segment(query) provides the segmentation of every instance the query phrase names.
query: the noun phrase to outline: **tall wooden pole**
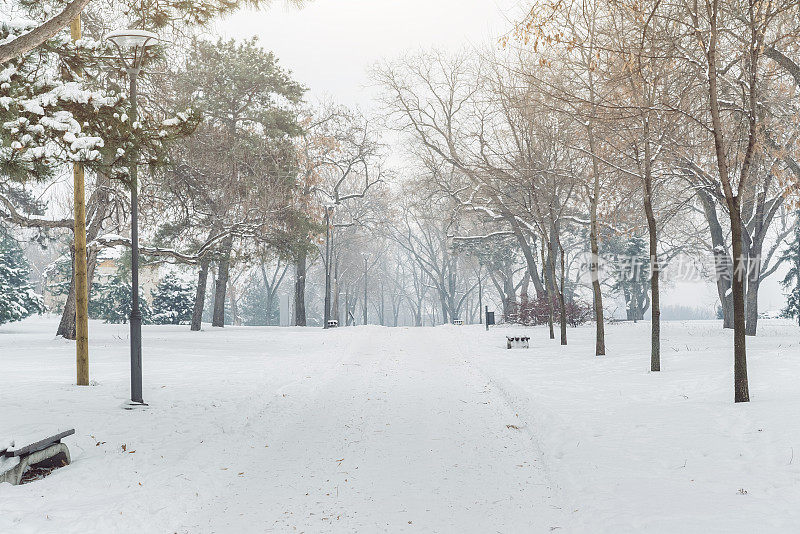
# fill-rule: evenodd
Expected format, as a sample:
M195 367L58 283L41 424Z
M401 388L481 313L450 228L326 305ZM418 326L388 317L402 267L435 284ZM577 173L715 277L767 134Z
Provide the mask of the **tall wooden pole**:
M80 162L75 162L73 167L74 187L74 238L76 317L76 355L77 385L89 386L88 326L88 287L87 264L87 251L84 168ZM77 42L82 36L80 15L71 21L70 27L72 40Z

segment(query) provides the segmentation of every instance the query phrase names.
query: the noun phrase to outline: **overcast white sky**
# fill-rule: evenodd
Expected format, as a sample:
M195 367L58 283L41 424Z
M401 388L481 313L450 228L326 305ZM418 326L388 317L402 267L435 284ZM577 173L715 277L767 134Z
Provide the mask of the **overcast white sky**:
M258 36L264 47L275 52L283 65L294 72L296 78L310 88L312 97L331 96L335 101L351 106L370 108L370 92L367 88L366 69L379 59L396 57L405 51L435 47L453 49L470 44L483 44L507 31L510 26L508 18L518 13L518 2L511 0L314 0L301 10L287 7L276 0L274 7L260 11L246 10L225 19L216 29L225 36L240 38Z
M512 21L520 17L519 0L313 0L303 9L290 8L276 0L273 8L261 10L244 10L219 22L215 30L224 36L240 39L258 36L263 46L275 52L283 66L293 71L295 78L310 89L311 100L328 97L339 103L368 110L373 106L372 99L373 91L368 85L367 68L379 60L395 58L406 51L433 48L458 49L465 46L489 44L511 28ZM714 286L709 283L666 283L663 303L715 307L717 300ZM786 301L777 282L783 276L777 273L764 282L760 294L760 310L781 309Z

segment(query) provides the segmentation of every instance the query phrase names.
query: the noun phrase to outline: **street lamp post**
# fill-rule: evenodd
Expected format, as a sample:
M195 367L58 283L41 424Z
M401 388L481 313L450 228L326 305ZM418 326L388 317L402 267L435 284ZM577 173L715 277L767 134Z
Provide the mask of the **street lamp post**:
M482 278L481 272L482 270L482 264L479 264L478 279L478 285L479 293L478 297L479 303L478 302L479 320L479 324L483 324L483 317L482 313L483 307L482 301L483 302Z
M368 287L368 261L369 257L365 253L364 258L364 302L363 319L363 323L365 326L368 322L368 311L367 307Z
M142 317L139 302L139 254L138 231L138 151L134 148L133 153L129 154L130 162L129 172L131 196L131 280L132 284L130 324L131 392L131 403L143 405L142 386L142 365L141 332ZM133 131L138 120L137 105L137 80L146 48L154 44L158 39L155 34L142 30L120 30L109 33L106 38L116 46L122 63L128 73L130 84L129 96L130 100L129 120Z
M326 206L325 211L326 238L325 245L325 286L324 309L324 315L323 326L326 330L329 326L329 322L331 317L331 282L330 255L331 225L331 221L333 214L334 206Z

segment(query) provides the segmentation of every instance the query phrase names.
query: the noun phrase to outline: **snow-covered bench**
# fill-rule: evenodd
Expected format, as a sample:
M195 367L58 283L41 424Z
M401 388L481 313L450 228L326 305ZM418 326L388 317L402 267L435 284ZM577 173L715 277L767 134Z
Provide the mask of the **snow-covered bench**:
M19 484L24 473L31 467L53 468L68 465L71 461L68 447L60 440L75 433L75 429L68 429L56 433L42 439L32 438L24 436L6 441L0 440L0 483L7 482L13 485Z
M327 327L330 328L334 328L338 327L338 320L329 320L327 323Z
M453 325L462 326L463 326L464 322L462 319L454 319L453 321Z
M507 336L507 349L518 348L529 348L529 342L530 338L526 336Z

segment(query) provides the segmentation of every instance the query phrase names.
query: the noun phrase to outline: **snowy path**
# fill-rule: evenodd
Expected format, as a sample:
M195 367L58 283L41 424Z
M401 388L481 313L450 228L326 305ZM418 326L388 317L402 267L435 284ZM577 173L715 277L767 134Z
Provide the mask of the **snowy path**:
M247 465L259 466L247 475L257 478L258 493L239 493L234 501L219 506L225 513L224 530L234 532L263 520L265 504L278 513L272 526L278 531L293 529L312 532L323 530L352 531L495 532L548 531L553 513L548 504L548 491L536 466L537 459L525 433L505 427L516 422L514 415L499 398L487 394L484 381L467 369L457 355L451 339L428 339L408 334L407 330L383 331L379 337L356 336L345 350L346 357L336 365L283 388L280 396L248 424L252 432L264 431L267 446L253 451L251 458L236 459L244 470ZM435 358L430 357L430 342L443 345Z
M47 349L50 367L19 365L12 374L0 377L0 428L6 426L13 411L16 421L70 421L78 430L73 465L37 483L16 488L0 485L0 531L24 532L114 531L179 532L546 532L562 523L554 494L549 487L533 433L520 425L514 410L465 359L466 348L456 329L343 329L333 332L263 329L212 331L199 334L156 328L147 329L145 374L149 379L145 394L152 408L134 413L119 410L127 390L124 328L95 324L93 373L101 383L92 389L68 386L72 372L72 346L43 331L14 340L1 337L2 349L36 340ZM41 411L30 406L38 398L44 405ZM35 349L19 355L21 364Z

